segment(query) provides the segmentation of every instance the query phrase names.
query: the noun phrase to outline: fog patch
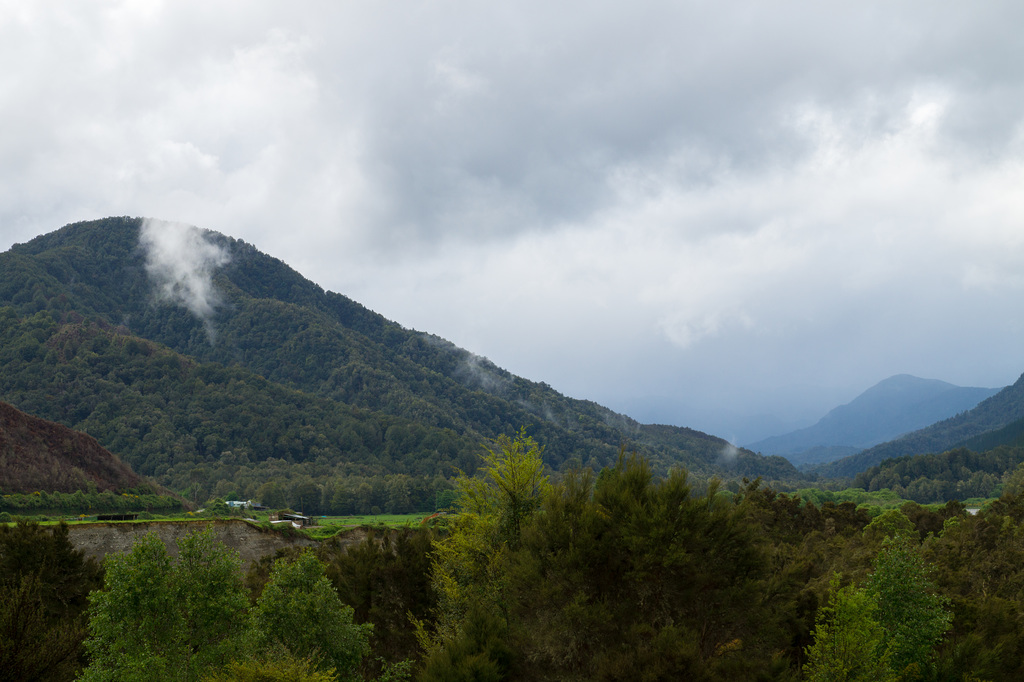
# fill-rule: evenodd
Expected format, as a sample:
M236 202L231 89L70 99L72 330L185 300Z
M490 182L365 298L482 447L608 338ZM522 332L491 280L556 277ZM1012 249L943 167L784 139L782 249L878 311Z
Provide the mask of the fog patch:
M216 269L230 261L230 255L226 249L210 241L204 232L191 225L150 219L145 219L141 225L139 242L146 255L146 271L153 285L157 301L184 306L202 322L211 344L216 337L212 319L222 299L212 283L212 275Z
M728 441L719 452L719 459L726 464L734 464L739 454L739 449L733 444Z
M457 373L466 385L475 387L488 393L495 394L501 393L510 381L503 376L495 365L485 358L467 351L466 355L458 368Z

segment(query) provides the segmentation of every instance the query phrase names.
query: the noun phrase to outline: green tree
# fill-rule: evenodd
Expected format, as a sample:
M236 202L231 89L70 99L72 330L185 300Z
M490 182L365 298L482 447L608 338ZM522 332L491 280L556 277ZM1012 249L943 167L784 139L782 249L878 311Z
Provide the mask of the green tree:
M510 640L518 644L516 662L523 671L521 679L547 680L634 679L661 680L751 679L761 674L767 680L779 675L785 663L774 659L788 640L770 606L785 593L778 588L767 589L765 557L748 519L748 506L733 504L731 496L719 495L713 482L704 495L693 492L685 472L674 472L665 479L655 478L647 461L635 454L627 458L623 451L616 466L603 470L595 481L589 470L567 474L546 496L541 510L524 525L520 547L510 554L504 568L509 578Z
M320 544L318 555L327 565L327 575L335 586L342 601L353 607L356 622L373 624L371 643L373 658L396 663L417 657L420 651L410 617L423 620L429 618L436 605L435 593L430 580L430 557L434 532L427 527L407 528L396 531L388 531L379 534L371 530L363 542L355 546L348 546L335 537Z
M883 541L883 546L876 558L874 571L868 578L867 591L878 603L876 619L884 630L884 646L893 670L906 678L912 679L930 669L933 651L951 625L952 616L948 608L948 600L935 592L929 569L918 552L916 546L907 534L901 533Z
M71 680L81 664L79 658L86 632L84 615L89 591L101 585L101 569L92 559L86 560L70 543L66 523L49 529L21 520L15 526L0 525L0 681L43 680Z
M543 492L548 488L540 447L522 430L513 438L503 435L484 448L482 476L472 478L461 472L456 484L460 511L449 524L450 534L435 545L432 581L438 597L438 615L435 632L426 650L431 651L440 646L451 646L462 638L464 621L471 606L497 611L507 622L508 586L505 564L509 551L518 545L523 523L540 505Z
M494 516L497 520L500 539L514 546L518 544L523 522L540 506L542 495L548 485L548 478L545 474L541 447L521 429L514 439L504 434L484 448L482 473L483 478L469 477L461 472L457 484L460 494L458 502L465 513Z
M508 671L513 653L507 641L507 628L499 616L474 605L467 614L464 624L455 639L444 646L434 649L426 659L419 680L423 682L500 682Z
M268 582L252 611L251 622L257 647L263 651L286 650L293 656L312 659L320 670L335 669L342 680L355 679L361 659L369 650L368 639L373 626L354 624L352 608L343 604L325 575L324 566L312 553L304 552L293 560L282 559L275 562Z
M832 574L827 604L818 610L814 632L814 643L807 648L806 678L812 682L884 682L893 678L883 646L885 631L876 618L878 607L877 596L853 585L840 587L840 574Z
M240 650L245 632L245 614L248 603L242 584L238 556L216 541L211 528L188 535L178 542L179 556L176 562L172 560L163 544L155 534L146 534L127 554L112 554L107 556L105 587L91 595L88 648L92 661L81 678L88 681L99 680L198 680L201 673L211 667L222 667Z

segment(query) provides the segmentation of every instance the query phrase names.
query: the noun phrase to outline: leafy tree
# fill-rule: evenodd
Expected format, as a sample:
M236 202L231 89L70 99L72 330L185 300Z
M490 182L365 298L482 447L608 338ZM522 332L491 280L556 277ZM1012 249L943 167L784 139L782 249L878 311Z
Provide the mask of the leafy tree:
M13 525L0 525L0 680L71 680L81 665L80 655L85 634L84 612L89 591L99 586L101 573L98 565L91 559L85 560L68 539L68 525L63 523L49 529L22 519Z
M319 669L326 670L334 669L342 679L355 679L360 661L368 651L368 639L373 626L354 624L352 608L343 604L324 573L324 566L312 553L304 552L292 561L278 560L272 569L269 582L263 590L251 614L252 627L258 648L269 651L285 650L294 656L313 660Z
M898 534L883 541L883 547L876 559L874 573L868 578L866 590L878 601L877 620L884 630L884 647L893 670L904 676L922 674L931 667L932 655L936 646L950 627L952 619L947 599L937 594L927 566L907 534Z
M453 645L462 639L464 619L472 606L497 611L504 617L508 617L508 588L505 564L509 551L518 545L523 524L538 508L547 485L540 448L522 429L515 438L499 437L480 454L484 464L481 478L471 478L462 472L456 483L461 511L450 524L450 535L435 545L432 579L438 598L438 616L433 640L427 650Z
M814 643L807 648L806 678L812 682L883 682L894 679L883 643L885 632L877 618L878 605L876 596L864 588L851 585L840 587L840 575L832 574L827 604L819 608L814 633Z
M659 481L643 458L622 454L616 466L603 471L596 481L587 471L569 475L545 497L544 506L523 529L521 547L509 555L508 566L512 640L520 642L524 679L630 679L743 679L757 674L776 675L785 664L773 658L787 638L770 606L776 591L767 589L765 556L748 521L748 508L735 504L712 484L705 495L694 494L683 471Z
M85 633L84 611L89 591L101 584L101 570L93 560L86 560L70 543L66 524L47 529L20 519L14 526L0 525L0 680L71 680L81 664L80 654Z
M507 628L499 616L478 606L473 606L468 613L464 625L454 640L441 647L433 649L425 661L423 669L419 677L420 682L499 682L504 679L512 660L513 652L507 641Z
M0 679L4 682L20 682L24 680L72 680L79 666L78 655L84 635L84 628L80 619L56 620L47 615L43 602L43 591L38 578L33 575L25 575L16 583L8 582L0 587Z
M410 618L425 620L430 618L437 602L430 574L433 531L422 527L417 529L408 528L380 533L371 530L363 542L355 546L347 546L336 538L323 542L318 549L318 556L327 564L327 575L337 589L342 601L353 607L356 622L373 624L370 641L373 660L363 664L375 669L377 660L397 664L404 660L418 658L420 650Z
M225 665L241 648L246 623L244 615L248 604L242 584L238 556L216 541L211 528L190 534L178 542L179 556L177 562L172 560L163 544L154 533L146 534L127 554L110 554L105 561L106 576L104 589L91 594L88 649L92 661L82 676L82 680L197 680L206 669Z
M460 495L458 502L464 512L473 515L495 517L501 540L515 546L518 542L523 522L540 506L542 495L548 484L548 478L545 474L541 448L522 428L514 439L504 434L493 441L492 446L484 446L482 478L470 477L462 474L457 482Z

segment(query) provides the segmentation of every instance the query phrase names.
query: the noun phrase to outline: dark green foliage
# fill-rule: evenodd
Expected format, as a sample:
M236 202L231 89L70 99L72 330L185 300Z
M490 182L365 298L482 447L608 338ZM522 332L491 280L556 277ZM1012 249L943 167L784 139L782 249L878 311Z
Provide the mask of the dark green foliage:
M324 542L318 550L318 555L326 565L326 574L337 590L341 601L353 608L356 623L372 623L373 629L370 639L371 655L366 659L371 668L377 660L395 663L408 659L417 659L420 653L412 620L429 620L436 605L436 596L430 581L431 553L434 532L427 528L406 528L395 531L370 531L363 543L345 548L337 538Z
M961 500L973 497L986 497L997 496L1003 476L1024 461L1024 448L1001 446L988 452L978 453L962 448L941 453L903 457L887 460L857 475L853 485L872 491L888 488L901 497L921 503L943 503L949 500Z
M80 654L85 632L84 612L89 591L99 586L101 573L99 566L91 560L87 561L70 545L66 524L47 529L20 520L15 526L0 525L0 680L71 680L81 665Z
M543 509L523 528L520 546L503 559L507 580L497 583L499 602L509 625L509 641L514 643L516 679L586 680L615 679L733 679L776 667L772 656L785 639L766 600L767 561L744 511L712 489L705 497L692 495L684 474L674 473L664 480L656 480L643 458L622 456L617 466L604 472L596 482L585 473L570 475L545 498ZM460 651L466 636L462 632L443 649Z
M222 482L253 498L262 484L280 481L287 504L330 512L353 505L350 498L312 500L289 479L309 476L322 494L330 481L352 476L450 477L455 468L470 468L477 443L530 424L529 435L545 446L545 462L555 471L574 460L597 468L613 463L619 445L627 440L647 456L658 471L683 465L696 474L763 475L771 479L799 477L782 458L764 459L744 451L730 463L719 458L726 442L685 428L643 426L596 404L562 397L546 385L523 380L439 338L400 327L339 294L327 292L252 246L211 232L204 236L230 253L231 261L215 273L214 284L222 301L210 323L215 331L212 341L204 324L183 308L157 299L146 273L144 252L138 245L139 219L112 218L67 226L0 255L0 397L23 410L87 432L142 473L198 502L228 492L216 488ZM420 494L387 480L388 491L373 505L385 510L431 509L438 484ZM207 467L203 480L190 480L193 468Z
M505 679L510 668L513 652L507 641L507 629L500 617L493 613L478 607L470 610L458 638L447 645L432 652L424 662L423 669L418 678L419 682L499 682Z
M1024 632L1019 625L1024 619L1024 605L1020 599L1024 586L1024 497L1017 495L1002 499L976 516L962 515L947 519L942 534L924 545L924 556L935 569L933 577L939 592L950 599L954 615L953 626L940 667L955 673L970 672L981 679L1003 680L1018 679L1024 674Z

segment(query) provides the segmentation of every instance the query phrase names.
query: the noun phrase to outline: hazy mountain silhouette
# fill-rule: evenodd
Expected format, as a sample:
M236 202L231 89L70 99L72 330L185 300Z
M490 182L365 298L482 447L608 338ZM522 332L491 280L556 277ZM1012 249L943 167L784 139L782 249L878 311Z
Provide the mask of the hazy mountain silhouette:
M984 400L998 393L1000 389L960 387L943 381L924 379L905 374L888 377L867 390L849 403L833 409L813 426L748 444L749 449L767 454L783 455L795 464L808 464L833 461L930 425L971 409Z

